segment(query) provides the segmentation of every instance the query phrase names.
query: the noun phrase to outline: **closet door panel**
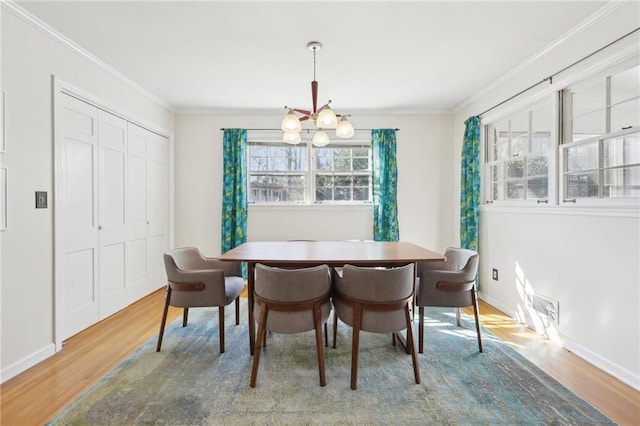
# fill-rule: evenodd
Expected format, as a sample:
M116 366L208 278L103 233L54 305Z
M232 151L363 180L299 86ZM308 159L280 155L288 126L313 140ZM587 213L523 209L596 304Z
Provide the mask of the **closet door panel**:
M99 238L97 221L98 209L98 192L97 171L98 165L97 108L68 95L62 95L61 99L60 124L62 164L65 172L59 183L64 195L61 199L64 229L58 231L64 234L63 258L61 271L63 294L60 307L62 314L62 337L65 339L97 322L99 317L98 278L96 271L98 267Z
M99 217L100 243L100 319L104 319L127 306L130 302L126 292L125 281L126 254L125 245L127 238L127 231L125 219L125 197L127 177L126 168L127 164L126 160L127 136L126 132L127 124L126 120L99 109L98 116L98 134L100 161L99 183L100 197L99 201L100 211Z

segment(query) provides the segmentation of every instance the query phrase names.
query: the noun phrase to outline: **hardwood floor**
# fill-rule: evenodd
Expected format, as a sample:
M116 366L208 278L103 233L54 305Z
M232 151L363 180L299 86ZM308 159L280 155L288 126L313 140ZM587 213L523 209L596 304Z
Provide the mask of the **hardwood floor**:
M150 338L157 334L164 300L164 291L158 291L113 316L73 337L66 342L62 351L0 386L0 424L9 426L40 425L50 419ZM507 342L552 376L613 419L620 425L640 425L640 393L560 347L556 344L539 336L527 328L514 322L502 313L491 306L481 302L480 307L482 325ZM169 313L169 321L180 315L181 310L172 308Z

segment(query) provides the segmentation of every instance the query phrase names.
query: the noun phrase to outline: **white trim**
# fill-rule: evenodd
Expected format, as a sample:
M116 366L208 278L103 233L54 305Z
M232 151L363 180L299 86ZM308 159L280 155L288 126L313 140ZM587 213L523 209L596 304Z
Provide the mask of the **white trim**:
M0 1L0 6L40 31L73 52L105 72L120 82L131 88L153 102L161 106L174 114L176 109L166 101L154 94L104 62L69 39L64 36L54 29L16 4L13 0Z
M569 205L555 206L532 206L530 207L516 206L481 205L480 212L485 214L489 213L528 214L553 215L582 216L613 217L640 219L640 207L636 206L630 207L621 206L593 207L585 207Z
M284 204L280 205L270 204L249 204L248 207L249 211L253 210L260 211L275 211L279 212L294 211L314 211L325 212L329 210L333 210L337 211L344 210L369 210L369 211L373 210L373 204L369 203L363 203L361 204Z
M36 351L4 369L0 373L0 383L3 383L12 378L43 361L51 356L55 354L56 350L53 344L49 344L38 351Z
M507 72L480 91L470 97L453 109L454 114L459 112L465 108L470 106L497 88L503 85L508 81L522 73L522 71L530 67L540 60L556 50L576 37L586 29L596 24L618 9L625 5L626 1L615 1L608 3L593 14L572 28L563 35L530 57Z

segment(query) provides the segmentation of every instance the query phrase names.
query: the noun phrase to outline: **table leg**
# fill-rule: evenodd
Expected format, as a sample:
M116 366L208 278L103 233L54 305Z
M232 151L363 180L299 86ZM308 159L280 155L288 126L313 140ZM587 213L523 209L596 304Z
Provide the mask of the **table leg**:
M255 266L255 262L248 262L248 276L247 280L248 286L248 312L249 330L249 334L250 354L254 356L255 340L255 332L254 309L254 288Z

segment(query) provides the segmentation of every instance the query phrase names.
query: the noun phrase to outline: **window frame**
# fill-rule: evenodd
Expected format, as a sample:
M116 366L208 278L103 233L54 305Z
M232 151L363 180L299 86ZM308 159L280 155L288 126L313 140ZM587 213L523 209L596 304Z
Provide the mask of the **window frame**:
M304 140L296 145L288 144L279 139L253 137L249 135L247 143L247 195L251 195L251 179L254 174L267 174L284 175L296 172L282 171L251 172L251 146L255 146L256 144L303 148L305 153L306 169L301 173L304 177L304 199L300 201L248 201L249 206L269 206L273 207L282 206L307 206L311 205L322 206L361 206L372 205L373 196L372 189L372 148L371 141L363 138L350 139L349 141L334 141L323 147L316 147L309 141ZM348 200L342 201L316 200L316 176L323 174L361 176L368 175L368 200ZM360 170L353 171L353 163L351 162L352 169L350 172L318 171L315 164L317 150L340 148L366 148L368 152L368 169L364 171Z

